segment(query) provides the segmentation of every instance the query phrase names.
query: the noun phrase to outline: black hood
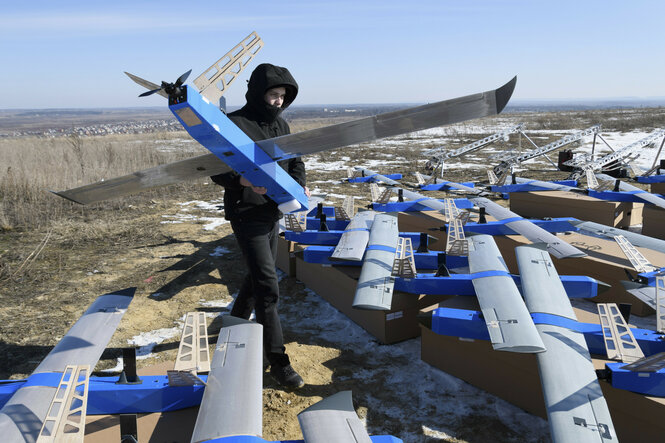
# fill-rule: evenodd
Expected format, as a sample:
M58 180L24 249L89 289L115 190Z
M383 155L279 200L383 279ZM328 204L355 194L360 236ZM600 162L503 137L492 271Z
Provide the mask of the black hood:
M252 73L248 82L248 89L246 95L247 104L261 115L265 121L272 121L295 100L298 92L298 86L295 80L287 68L277 66L265 63L258 66ZM286 90L286 95L281 109L267 104L264 99L265 93L270 89L279 86L283 86Z

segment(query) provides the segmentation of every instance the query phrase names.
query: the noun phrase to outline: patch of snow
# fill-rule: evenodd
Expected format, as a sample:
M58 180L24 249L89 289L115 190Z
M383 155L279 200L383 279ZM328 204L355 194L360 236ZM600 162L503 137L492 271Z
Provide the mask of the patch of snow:
M152 351L156 345L181 334L182 326L179 327L165 328L155 330L142 333L129 339L128 343L135 346L138 346L136 353L137 359L144 359L153 357Z
M230 222L222 217L201 217L200 220L206 221L209 223L206 223L203 227L204 230L211 231L222 225L230 223Z
M198 200L180 203L179 205L185 207L189 206L193 206L199 209L203 210L207 210L217 212L221 206L223 209L223 198L218 200L208 201L198 201Z
M221 300L213 300L209 301L205 300L201 300L200 302L201 306L205 307L214 308L227 308L231 305L233 301Z
M314 157L306 157L304 161L306 169L320 170L327 171L346 170L346 161L341 160L341 161L328 162L320 161Z

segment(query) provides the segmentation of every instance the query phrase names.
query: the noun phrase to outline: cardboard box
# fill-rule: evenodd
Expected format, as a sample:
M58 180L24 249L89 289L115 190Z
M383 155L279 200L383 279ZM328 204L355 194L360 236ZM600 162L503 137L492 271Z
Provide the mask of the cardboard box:
M447 231L443 228L446 223L446 219L444 215L437 211L422 211L420 212L402 212L398 213L398 226L400 232L414 232L427 233L431 238L428 244L428 249L434 251L445 251L447 242ZM493 221L497 220L486 213L485 217L487 221ZM477 221L478 215L472 213L472 217L471 221Z
M418 314L421 309L435 304L450 296L422 296L404 293L396 291L393 295L392 309L388 311L360 310L352 307L357 283L361 267L337 267L308 263L296 254L296 278L327 301L333 306L384 344L393 343L416 337L420 334Z
M643 203L602 201L582 194L560 191L539 191L537 192L516 192L510 194L510 210L524 217L538 218L551 217L574 217L581 220L592 221L614 227L626 227L641 223Z
M494 351L489 341L464 339L436 334L426 327L421 326L421 359L425 362L505 400L533 414L546 418L546 412L539 375L536 355ZM638 394L628 391L614 388L602 379L600 383L620 442L662 441L662 437L665 433L665 399ZM604 369L605 359L593 358L594 368ZM575 310L580 321L590 321L582 311ZM452 299L441 304L450 307L455 307L456 300Z
M656 194L661 194L665 195L665 182L660 182L662 183L654 183L650 184L650 192Z
M276 266L290 277L295 277L295 252L296 246L295 242L289 241L280 235L278 238L278 252L276 262Z
M558 234L562 239L586 253L587 257L559 259L552 257L552 261L560 275L585 275L611 285L610 289L589 300L598 303L612 302L617 303L632 303L632 313L639 316L649 315L655 313L653 309L626 291L621 283L622 280L628 280L625 269L631 270L632 275L636 274L631 264L615 241L607 239L588 236L578 233ZM495 236L494 238L509 269L513 274L518 272L514 249L518 246L531 244L528 240L521 236ZM665 266L665 254L645 248L637 248L654 266Z
M643 212L643 221L642 234L652 237L663 239L665 239L665 209L664 209L650 205L646 205Z
M402 212L398 213L398 226L400 232L414 232L427 233L431 238L428 244L428 249L438 251L445 251L447 232L444 230L439 229L447 223L444 215L437 211L423 211L421 212Z
M138 442L190 442L195 425L199 407L197 406L176 411L160 413L145 413L137 414ZM86 415L85 436L84 441L99 443L116 443L120 441L120 420L119 415ZM167 362L137 370L138 375L162 375L173 368L173 362Z

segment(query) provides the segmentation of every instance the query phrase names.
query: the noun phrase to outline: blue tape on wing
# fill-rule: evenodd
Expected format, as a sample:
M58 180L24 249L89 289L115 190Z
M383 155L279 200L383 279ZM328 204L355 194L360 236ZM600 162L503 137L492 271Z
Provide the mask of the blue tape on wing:
M23 387L34 386L58 387L63 374L62 372L51 372L47 373L41 373L30 375Z
M532 313L531 316L535 325L544 324L562 327L573 331L582 333L597 329L601 326L595 324L581 323L576 320L556 315L544 313Z
M366 248L368 250L377 250L395 253L396 252L396 248L382 245L371 245Z
M512 277L509 273L505 271L496 270L493 270L489 271L485 271L469 274L473 280L481 278L490 277L503 276Z

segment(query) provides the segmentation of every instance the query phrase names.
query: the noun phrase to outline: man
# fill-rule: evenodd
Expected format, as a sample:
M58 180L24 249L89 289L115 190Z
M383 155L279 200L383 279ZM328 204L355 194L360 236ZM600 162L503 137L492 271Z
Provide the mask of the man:
M284 346L281 325L277 309L278 305L279 291L275 265L277 251L278 221L282 215L275 202L265 195L267 190L258 183L254 184L234 171L211 177L211 180L225 188L224 198L225 218L229 220L248 270L230 314L247 320L255 310L257 322L263 325L264 356L270 367L270 373L277 382L288 388L298 388L304 386L304 381L292 367ZM246 95L247 105L227 116L254 141L290 134L290 127L279 115L294 101L298 91L298 85L287 69L269 64L261 64L251 74ZM299 157L278 162L305 190L309 197L309 192L305 185L306 181L304 163Z

